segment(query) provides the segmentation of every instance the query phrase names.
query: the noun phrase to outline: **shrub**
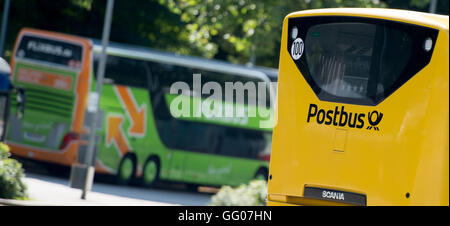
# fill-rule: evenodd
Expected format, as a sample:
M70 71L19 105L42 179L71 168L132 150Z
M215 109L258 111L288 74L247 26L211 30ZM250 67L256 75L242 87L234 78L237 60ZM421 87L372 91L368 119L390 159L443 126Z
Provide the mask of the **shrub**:
M23 171L22 166L19 162L13 159L9 158L10 156L9 147L6 145L0 142L0 198L13 199L25 199L27 195L26 194L26 186L23 182L22 179L24 175Z
M224 186L220 189L218 193L213 196L212 197L209 205L216 206L261 206L266 205L267 188L267 182L264 180L254 180L247 184L243 184L235 188L228 186Z

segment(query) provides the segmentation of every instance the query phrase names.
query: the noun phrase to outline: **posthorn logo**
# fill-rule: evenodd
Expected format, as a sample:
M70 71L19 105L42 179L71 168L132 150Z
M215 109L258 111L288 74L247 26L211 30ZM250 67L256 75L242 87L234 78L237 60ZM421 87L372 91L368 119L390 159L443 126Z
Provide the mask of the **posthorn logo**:
M378 131L380 129L377 126L380 122L383 116L383 115L380 111L380 113L377 111L373 111L368 113L368 121L370 125L365 129L371 130L373 128ZM375 120L374 118L375 116Z

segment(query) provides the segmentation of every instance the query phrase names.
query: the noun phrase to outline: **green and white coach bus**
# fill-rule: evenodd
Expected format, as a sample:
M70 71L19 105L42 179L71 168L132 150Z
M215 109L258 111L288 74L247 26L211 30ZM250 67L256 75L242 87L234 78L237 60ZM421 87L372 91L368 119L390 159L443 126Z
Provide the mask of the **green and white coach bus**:
M267 125L273 123L274 89L268 76L260 70L218 61L178 55L135 46L110 44L107 49L107 60L99 107L99 118L95 148L96 156L95 164L96 172L116 175L119 183L126 184L136 177L144 186L153 186L158 180L177 181L193 185L238 185L254 178L267 178L270 153L272 128ZM27 89L28 96L23 119L12 118L7 140L14 155L68 166L84 159L88 127L93 120L88 110L88 98L94 89L96 80L95 73L101 49L99 41L32 29L23 29L17 39L12 62L12 81ZM271 114L237 117L206 117L197 108L212 99L215 105L240 109L246 112L263 111ZM208 92L196 90L195 78L201 79L202 88L212 81L220 91L231 91L227 83L236 84L255 84L259 89L245 89L245 98L239 98L235 86L231 86L232 100L219 95L211 95L211 86ZM188 114L177 115L178 105L173 102L189 103ZM188 90L171 91L172 85L178 82L188 84ZM266 126L260 126L264 120ZM266 84L260 88L259 83Z

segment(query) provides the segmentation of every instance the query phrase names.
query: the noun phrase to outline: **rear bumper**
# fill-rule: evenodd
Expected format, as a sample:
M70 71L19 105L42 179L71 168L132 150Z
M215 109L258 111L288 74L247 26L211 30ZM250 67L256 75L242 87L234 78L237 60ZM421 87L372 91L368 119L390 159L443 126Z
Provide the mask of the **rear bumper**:
M12 154L20 157L25 158L46 162L57 164L65 166L70 166L73 164L78 163L78 152L79 142L74 142L70 143L64 150L58 152L34 147L27 146L10 142L6 142L10 148ZM96 173L109 174L113 174L115 173L106 168L101 164L97 160L95 166ZM142 173L138 170L138 175Z
M77 157L78 143L73 142L68 145L64 150L60 151L54 151L23 145L7 141L6 143L10 146L11 153L20 157L32 159L41 161L54 163L62 165L69 166L77 162Z
M267 206L302 206L300 205L292 204L283 202L273 201L268 200L267 202Z
M269 194L268 196L267 205L270 206L351 206L350 204L339 202L335 202L323 200L307 198L302 197L298 196L293 196Z

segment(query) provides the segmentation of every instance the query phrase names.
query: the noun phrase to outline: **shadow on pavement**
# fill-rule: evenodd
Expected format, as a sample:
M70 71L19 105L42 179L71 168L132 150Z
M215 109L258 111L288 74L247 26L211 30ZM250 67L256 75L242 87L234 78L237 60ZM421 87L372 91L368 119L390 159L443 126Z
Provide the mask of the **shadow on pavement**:
M198 206L207 205L213 193L217 191L217 189L213 188L200 189L201 192L188 190L186 185L182 184L164 182L159 184L156 188L149 188L139 187L136 185L126 186L114 184L114 177L109 175L96 174L94 177L94 184L91 191L112 195L136 199L137 199L183 205L189 205ZM26 177L42 180L53 183L69 186L70 168L68 167L25 159L19 158L15 158L22 163Z

